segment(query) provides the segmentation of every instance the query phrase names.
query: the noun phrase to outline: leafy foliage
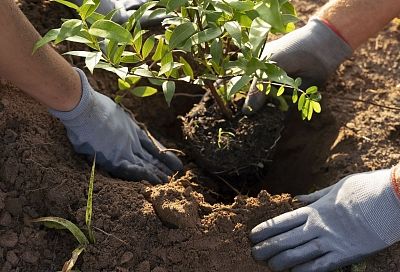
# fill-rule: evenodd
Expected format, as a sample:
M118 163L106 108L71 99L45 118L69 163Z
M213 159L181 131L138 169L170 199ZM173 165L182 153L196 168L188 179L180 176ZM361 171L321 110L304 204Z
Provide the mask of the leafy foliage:
M117 102L128 93L141 97L152 95L158 91L153 85L160 86L169 105L174 94L176 81L184 81L210 88L210 83L221 79L223 83L218 91L221 97L213 97L220 101L219 105L229 103L236 94L246 89L252 79L256 77L260 91L279 97L290 95L292 102L296 103L303 119L311 119L313 112L319 113L321 109L319 102L320 96L315 86L304 91L300 89L301 80L291 78L268 57L262 58L261 53L270 33L283 34L293 30L297 21L295 9L289 0L169 0L151 1L144 4L134 13L126 23L120 25L112 21L115 10L104 16L96 12L100 0L87 0L79 7L65 0L54 0L75 10L80 15L80 19L65 20L60 29L53 29L37 42L34 51L50 41L57 43L65 40L85 44L95 52L77 51L67 53L85 58L87 67L92 73L94 69L102 69L115 73L119 78L119 85L123 95L117 96ZM166 16L162 23L164 30L160 35L150 35L147 30L142 29L140 18L151 9L150 18L162 15ZM135 86L141 79L147 79L149 86ZM289 88L291 92L285 92Z

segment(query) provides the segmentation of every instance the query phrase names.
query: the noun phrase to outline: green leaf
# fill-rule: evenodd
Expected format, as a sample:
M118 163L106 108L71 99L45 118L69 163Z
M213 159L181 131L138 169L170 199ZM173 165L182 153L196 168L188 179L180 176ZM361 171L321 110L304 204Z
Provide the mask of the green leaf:
M140 6L130 17L126 25L126 29L129 31L131 31L137 22L139 22L140 18L142 18L145 12L150 9L157 5L157 1L150 1L140 5Z
M267 78L271 81L272 81L285 84L291 86L295 85L294 84L294 80L287 75L285 71L276 65L274 64L269 63L265 63L265 69L263 70L267 76Z
M222 33L222 29L219 27L212 27L210 28L209 28L199 32L192 36L193 45L194 44L199 44L207 42L215 39L221 35Z
M152 84L156 86L162 86L162 85L165 81L165 80L153 78L148 78L148 81Z
M95 68L102 69L111 72L115 74L122 79L125 80L126 77L128 73L128 67L122 67L118 68L114 67L107 63L101 62L98 64L97 64Z
M63 41L67 38L73 36L74 36L79 33L82 27L82 21L77 19L72 19L65 21L62 25L59 34L55 40L55 44L57 44Z
M255 9L258 13L260 18L267 22L268 23L275 29L280 32L284 33L285 32L285 28L283 24L282 16L280 12L280 5L278 0L270 0L270 2L269 6L267 3L263 2L257 5L256 5Z
M194 79L194 74L193 70L188 62L182 57L180 57L180 63L184 64L182 68L185 75L191 77L189 78Z
M317 92L318 90L319 89L315 86L312 86L308 88L307 87L306 94L313 94Z
M170 76L173 68L174 63L173 56L171 52L168 52L170 53L165 54L161 60L161 66L158 75L160 76L164 74L168 77Z
M141 77L139 76L133 76L131 75L126 77L126 82L130 84L130 85L134 85L140 81Z
M163 81L162 87L165 98L168 105L169 107L175 92L175 82L173 81L165 81L164 83Z
M35 43L32 54L34 54L37 50L38 49L48 43L56 39L60 32L60 29L53 29L48 32L47 32L45 36Z
M91 53L86 57L85 62L85 63L90 72L93 74L93 71L95 67L100 61L102 58L102 52L88 52Z
M300 112L303 108L306 98L306 94L304 93L303 92L300 96L299 100L298 101L298 109Z
M93 48L93 42L90 40L89 39L88 35L90 35L86 32L81 30L77 35L66 38L65 40L77 43L82 43L87 45Z
M119 65L121 58L122 55L126 47L126 45L124 45L117 47L117 48L113 54L112 53L112 57L111 60L113 64L118 65Z
M132 37L129 31L128 31L124 28L118 24L110 20L99 20L93 24L89 30L89 33L94 36L104 38L121 43L125 43L130 44L132 43Z
M315 101L311 100L311 102L310 102L313 109L316 113L320 113L321 112L321 108L320 103Z
M85 219L86 227L87 225L89 239L91 243L95 243L95 239L92 227L93 204L93 191L95 175L96 154L97 153L95 153L91 169L91 175L90 173L89 183L88 194L86 210Z
M152 58L153 61L157 61L161 60L162 57L164 52L163 53L164 45L164 39L162 38L160 38L158 42L158 44L156 48L156 50Z
M220 39L215 39L211 44L210 48L210 52L213 60L218 64L220 64L222 59L223 51L222 44Z
M313 109L311 105L311 100L307 100L306 104L307 106L307 119L310 120L311 120L313 113Z
M255 18L252 23L250 28L249 35L249 41L252 46L252 50L253 56L257 57L259 56L262 45L266 42L267 36L272 26L260 18Z
M104 18L101 18L107 20L112 20L115 15L118 11L118 9L114 9L112 10L105 15Z
M128 82L119 78L118 81L118 86L119 90L126 90L130 88L131 86Z
M173 49L184 44L188 38L189 39L196 31L196 26L193 22L189 22L177 26L173 31L169 41L169 45L170 49Z
M154 19L158 17L164 16L168 13L166 13L166 9L164 8L156 8L158 9L154 9L150 14L149 13L148 20L150 20Z
M295 103L297 102L298 98L298 90L296 89L293 90L292 98L292 102Z
M125 63L137 63L141 61L137 53L135 53L128 51L124 51L122 54L120 61L120 62Z
M228 100L236 93L244 88L252 79L253 78L247 75L243 75L243 76L240 77L240 76L232 78L229 82L233 85L232 86L230 89L228 86L227 95Z
M83 233L75 224L70 221L63 218L58 217L54 217L48 216L50 217L43 217L31 220L33 221L31 222L44 223L50 223L58 225L60 225L60 227L63 227L71 232L81 245L85 246L89 244L89 241Z
M224 27L225 29L236 43L240 46L242 41L242 37L241 28L240 24L236 21L229 21L224 24Z
M81 15L82 20L86 20L86 18L90 17L100 5L100 0L84 0L82 5L78 10L80 17Z
M279 96L280 96L284 93L285 89L283 85L281 85L278 90L276 95Z
M169 0L167 4L167 6L166 6L168 11L173 11L181 7L182 6L183 6L189 1L187 0Z
M254 8L254 3L251 1L247 1L233 0L230 0L226 1L230 6L236 10L241 11L246 11L253 10Z
M86 20L90 25L93 24L97 21L104 19L110 19L105 17L107 16L105 16L99 13L95 12L94 12L87 18L86 19Z
M135 71L134 69L134 74L139 76L148 77L154 77L154 74L150 71L146 69L136 69Z
M70 2L71 1L61 0L51 0L53 1L64 5L75 10L78 10L79 8L80 7L75 4Z
M153 49L154 48L155 40L154 36L150 36L145 42L142 49L142 55L143 59L146 59Z
M133 45L137 53L140 53L141 51L143 40L143 36L147 31L148 30L143 30L141 29L141 25L138 23L137 23L134 30L133 37L134 35L133 41Z
M141 87L137 87L129 91L134 95L140 97L145 97L150 96L156 93L157 93L157 89L153 88L154 87L144 86L139 86Z

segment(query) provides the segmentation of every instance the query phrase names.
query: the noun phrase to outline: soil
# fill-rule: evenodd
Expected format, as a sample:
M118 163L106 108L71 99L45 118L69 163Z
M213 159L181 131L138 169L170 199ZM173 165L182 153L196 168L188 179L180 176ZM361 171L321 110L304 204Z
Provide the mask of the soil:
M238 177L253 176L263 173L272 160L276 145L281 136L281 132L284 126L284 114L271 100L257 115L249 117L242 114L241 109L244 98L232 103L233 118L229 121L224 117L217 105L210 95L206 95L183 119L183 135L186 141L186 147L190 152L191 157L195 160L198 166L213 174L232 176Z
M330 184L351 173L389 167L399 161L400 128L399 111L358 101L362 100L395 107L400 105L399 61L400 28L398 23L392 23L357 51L352 59L343 64L324 90L322 113L309 123L302 122L297 114L293 114L287 123L268 174L259 184L260 190L251 197L243 190L233 188L214 177L209 177L193 163L193 158L185 157L185 175L164 185L152 186L146 182L129 182L112 178L101 170L97 170L94 193L94 223L97 242L84 253L77 266L83 271L268 271L267 267L252 261L247 234L252 227L265 220L298 207L288 194L305 193ZM83 157L74 153L61 124L47 113L46 109L6 82L0 81L0 271L57 271L78 244L67 232L47 229L30 222L31 218L50 215L63 217L78 223L83 227L87 188L90 167ZM184 115L198 99L195 94L199 91L181 88L180 92L191 92L191 97L179 96L169 109L160 95L146 99L131 99L126 103L165 145L185 150L176 115ZM41 34L60 24L60 18L72 17L68 10L47 0L19 0L20 7ZM400 247L395 245L365 260L359 271L400 271ZM96 73L89 77L93 87L111 96L117 88L113 77L105 73ZM326 1L297 0L293 1L304 20ZM55 48L61 52L68 50L68 44ZM83 66L82 62L69 58L74 65ZM224 188L231 194L228 199L220 188ZM235 197L235 190L243 192Z

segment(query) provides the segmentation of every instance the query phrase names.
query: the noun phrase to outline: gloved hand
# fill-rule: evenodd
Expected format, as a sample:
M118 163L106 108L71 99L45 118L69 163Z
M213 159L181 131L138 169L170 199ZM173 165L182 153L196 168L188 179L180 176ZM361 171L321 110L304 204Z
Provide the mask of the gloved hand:
M320 19L314 18L309 21L307 25L292 32L274 41L267 43L262 54L263 58L272 54L271 60L274 61L293 78L299 77L303 80L301 88L306 88L313 85L322 85L327 79L345 59L351 56L353 50L348 44L324 23ZM264 104L267 96L257 89L255 80L254 79L243 107L243 113L248 115L256 113Z
M156 184L168 181L168 176L182 169L182 163L175 155L170 152L162 153L153 143L146 134L122 108L115 103L109 98L93 90L82 70L76 69L80 76L82 84L82 96L80 101L76 108L69 112L62 112L53 110L49 110L51 114L60 119L66 128L68 137L76 152L92 156L96 153L96 162L112 174L117 177L135 181L146 180ZM164 148L161 144L157 142L160 147Z
M126 22L135 10L136 10L143 4L150 0L101 0L98 8L95 12L105 15L112 11L112 10L116 9L117 11L113 18L114 21L121 24ZM152 12L150 11L144 14L141 19L141 24L145 26L149 26L153 25L160 24L165 17L166 16L157 16L151 19L148 19L148 15ZM80 6L84 0L70 0Z
M391 182L391 169L355 174L347 177L332 186L308 195L296 196L301 201L311 204L261 223L251 231L250 238L253 243L252 252L253 256L256 260L265 261L273 271L282 271L289 268L294 272L320 272L329 271L353 263L370 254L383 249L400 240L400 201Z

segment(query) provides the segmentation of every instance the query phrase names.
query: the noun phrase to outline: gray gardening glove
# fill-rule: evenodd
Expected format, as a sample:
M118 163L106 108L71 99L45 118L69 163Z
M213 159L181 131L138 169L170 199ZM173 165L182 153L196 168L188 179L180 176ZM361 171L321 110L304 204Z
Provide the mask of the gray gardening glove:
M96 162L106 170L115 176L125 179L137 181L146 180L155 183L160 183L168 181L168 176L182 169L182 164L180 160L170 152L161 153L146 134L124 110L109 98L93 90L82 70L76 69L80 76L82 84L82 95L81 100L74 110L67 112L62 112L50 110L51 114L60 119L65 126L67 130L68 137L77 153L93 156L96 152ZM157 142L162 149L162 145Z
M267 43L261 57L269 56L272 54L271 60L275 61L282 68L293 78L300 77L303 83L301 87L304 88L314 85L322 85L327 79L345 59L351 56L352 50L348 44L320 20L316 18L309 20L307 25L292 32L274 41ZM256 81L251 86L243 108L243 113L250 115L256 113L264 104L266 100L266 96L256 88Z
M126 22L135 10L139 8L143 4L150 0L101 0L100 5L96 11L101 14L105 15L115 9L117 10L116 14L114 15L113 20L121 24ZM152 12L150 11L145 13L141 19L142 25L148 25L146 26L158 24L166 17L161 16L157 16L151 19L148 19L148 15ZM70 0L78 5L82 5L83 0Z
M299 200L310 204L306 206L271 219L260 224L251 231L250 238L254 245L252 249L253 257L257 260L267 262L272 271L281 271L288 269L294 272L318 272L331 271L335 269L358 261L368 255L383 249L400 240L400 202L391 183L391 169L350 175L332 186L308 195L297 196Z

